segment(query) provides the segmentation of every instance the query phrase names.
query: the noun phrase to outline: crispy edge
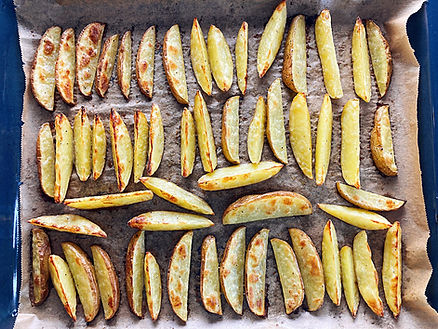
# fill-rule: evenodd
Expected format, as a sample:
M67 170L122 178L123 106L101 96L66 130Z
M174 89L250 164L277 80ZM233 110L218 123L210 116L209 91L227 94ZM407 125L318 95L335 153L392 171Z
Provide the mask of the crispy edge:
M136 75L139 88L142 93L150 99L152 99L153 93L154 72L155 54L155 49L156 31L155 26L150 26L143 35L139 45L136 60ZM150 81L150 85L148 84L145 86L142 82L142 75L140 66L141 66L140 59L141 61L140 54L141 50L145 47L144 43L146 42L146 38L149 37L149 33L152 33L154 44L152 45L153 51L152 63L148 63L148 66L152 64L152 80Z

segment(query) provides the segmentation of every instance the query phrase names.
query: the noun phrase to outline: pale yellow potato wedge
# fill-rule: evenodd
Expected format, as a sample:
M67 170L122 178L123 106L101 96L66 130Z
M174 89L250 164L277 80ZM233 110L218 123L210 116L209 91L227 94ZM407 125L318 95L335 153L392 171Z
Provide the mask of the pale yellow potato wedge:
M110 118L110 130L112 149L114 167L119 191L123 192L129 182L131 175L133 164L133 149L129 132L122 118L115 109L111 109Z
M248 24L244 21L242 24L237 36L235 47L235 61L238 86L242 94L245 95L247 88L247 81L248 75L247 71L248 63Z
M157 104L152 104L152 107L150 115L150 121L148 147L148 160L146 168L146 174L149 176L153 175L159 167L161 162L164 150L164 131L160 109Z
M107 38L103 45L101 53L99 59L96 74L95 85L95 89L97 93L100 97L104 97L109 87L109 83L111 78L115 63L117 52L119 39L119 35L117 34Z
M144 280L144 270L145 248L145 235L144 231L137 231L132 237L129 243L126 255L125 266L126 292L130 309L134 314L140 318L143 318L144 314L143 300Z
M341 117L341 166L343 178L347 184L360 188L360 124L359 120L360 114L359 99L351 99L344 106Z
M369 210L380 211L387 211L396 210L403 206L407 202L405 201L396 199L370 192L359 189L337 182L336 186L339 193L344 199L353 204L361 208Z
M281 79L277 78L271 85L268 90L267 103L267 119L266 132L269 143L272 150L277 159L284 164L288 163L284 122L283 106L282 101Z
M68 266L66 262L60 257L56 255L50 255L49 260L49 269L51 280L64 307L69 316L76 322L76 308L77 304L76 297L76 289L74 284L72 275Z
M336 231L334 226L330 219L328 220L325 226L323 231L322 248L322 261L324 272L325 281L327 293L332 301L336 306L340 305L342 293L341 272L339 250Z
M208 33L207 42L207 47L209 60L212 73L217 86L220 90L225 92L229 90L232 84L233 80L233 63L231 53L229 47L225 38L223 34L220 29L213 25L211 25Z
M49 257L51 253L51 248L49 239L44 230L35 227L32 231L32 271L31 278L29 281L29 296L32 306L39 306L45 301L49 293L49 279L50 275L49 268Z
M225 104L223 109L222 120L222 150L226 159L230 162L234 164L240 164L239 155L239 96L235 96L228 99Z
M108 320L112 318L118 310L120 301L120 295L119 280L113 264L107 252L97 245L90 246L92 252L93 262L100 295L104 313L105 320Z
M55 77L55 69L59 51L61 35L61 28L57 26L54 26L46 30L40 41L34 57L31 74L31 88L37 102L44 108L49 111L54 111Z
M389 115L389 106L383 105L378 107L375 114L374 125L371 135L370 141L371 147L371 153L375 164L381 173L387 176L398 176L398 170L395 161L390 120Z
M106 145L107 145L105 129L99 115L94 115L93 129L92 134L92 164L93 180L97 180L101 175L105 166L106 154Z
M253 236L248 246L245 262L245 287L247 302L250 309L257 316L266 316L265 297L266 262L269 230L264 228Z
M127 224L131 227L146 231L164 231L185 230L189 230L205 228L213 226L215 224L208 219L202 216L193 214L169 211L151 211L139 215L131 219Z
M39 178L41 187L44 193L48 196L54 198L55 172L55 148L52 135L51 128L49 123L44 123L40 128L37 140L36 147L36 154Z
M194 18L191 33L190 54L192 66L195 76L201 88L207 95L211 95L212 91L212 78L208 56L207 48L203 33L198 21L197 18Z
M146 164L148 148L149 138L149 127L146 116L143 112L137 110L134 114L134 144L133 167L133 177L134 183L138 183L143 174Z
M188 291L190 272L191 254L193 235L193 231L189 231L183 235L174 248L169 265L167 277L167 284L169 300L173 310L180 319L185 322L187 321L188 311Z
M260 78L262 78L267 72L271 66L280 48L285 30L287 17L287 10L286 1L282 1L276 8L265 27L258 47L257 56L257 70Z
M86 181L91 174L92 160L92 132L91 127L86 110L83 106L75 115L73 128L74 136L74 153L76 173L81 181Z
M62 214L64 215L42 216L38 217L28 220L29 223L38 226L59 231L81 234L106 238L107 236L105 232L96 224L89 220L81 216L72 214Z
M162 198L183 208L203 214L214 215L213 211L206 201L194 194L186 190L171 182L161 178L151 177L142 177L140 179L141 183L153 192L153 193Z
M371 20L366 20L366 29L368 44L369 49L374 73L379 91L380 97L383 97L386 93L388 89L391 79L392 71L392 57L388 42L383 35L378 25Z
M154 256L150 252L146 252L145 257L144 264L145 280L145 284L147 304L151 318L153 321L157 320L161 308L162 292L161 280L160 269L158 264Z
M138 191L123 193L111 194L95 196L92 196L77 198L63 200L65 205L72 208L89 210L93 209L97 209L122 206L129 205L146 201L151 200L153 196L152 192L148 190L141 190L143 191Z
M201 299L204 307L207 311L215 314L222 315L222 311L220 291L217 250L215 237L212 235L208 235L203 241L201 249L201 263L200 286Z
M353 243L353 256L359 291L362 297L373 312L377 315L383 317L383 304L379 296L378 281L378 275L372 259L372 255L371 250L368 244L367 235L366 231L360 231L355 237Z
M214 171L217 165L217 158L216 149L212 127L208 110L204 99L203 98L201 93L197 90L194 101L194 116L196 127L196 131L198 139L198 144L204 171L209 172Z
M331 23L331 19L330 10L324 9L317 18L315 25L315 37L319 55L321 63L326 90L330 97L334 99L342 98L343 92L341 83L338 62L337 64L336 52L334 44Z
M382 275L382 279L386 301L395 318L397 318L400 313L402 300L401 294L402 274L402 257L401 253L402 243L402 234L400 224L397 220L388 231L386 236L383 255Z
M155 26L150 26L143 35L138 48L136 60L136 73L137 81L140 91L149 98L152 99L153 94L154 72L155 53L156 35L156 31Z
M131 80L131 75L132 53L132 35L131 31L126 31L122 37L118 53L117 64L117 76L118 84L123 95L125 99L129 99Z
M242 315L243 309L244 276L244 264L246 247L245 238L246 227L240 227L234 231L228 240L223 254L220 266L220 282L222 291L226 300L231 307L237 314Z
M285 46L283 63L282 74L282 80L287 87L298 93L302 93L307 94L307 81L306 77L307 69L306 28L305 15L296 15L292 21L290 27L287 37Z
M331 152L332 130L333 117L331 100L328 94L325 94L323 100L320 111L318 121L316 142L315 151L315 181L318 186L324 184L328 170L330 159Z
M163 63L168 83L172 93L178 102L182 104L188 104L188 94L186 81L184 61L179 27L176 23L166 32L163 43Z
M303 281L307 304L309 311L316 311L321 307L324 301L325 288L323 268L319 255L310 237L303 231L292 227L289 232L292 242L293 249L296 256Z
M341 247L340 254L341 269L342 279L342 283L344 291L345 298L349 309L354 319L356 316L360 299L359 295L359 291L357 285L357 281L356 274L354 266L353 253L352 248L348 246Z
M281 284L286 314L290 314L303 304L304 297L304 288L297 260L292 248L288 243L280 239L275 238L270 240L274 254L278 272Z
M181 174L184 178L190 176L193 170L196 153L196 148L195 123L191 112L186 108L184 108L181 119Z
M79 246L71 242L62 242L61 244L64 254L72 275L83 309L86 322L91 322L98 313L100 305L100 295L94 268L87 255Z
M312 141L310 119L310 115L308 110L306 97L304 93L298 93L294 98L291 104L289 114L289 134L292 151L297 162L304 175L310 179L313 179L312 164Z
M54 199L57 204L63 201L66 195L68 188L73 167L74 149L74 142L73 131L69 121L65 115L61 113L58 113L55 118L56 147L55 160L55 174L54 195Z
M56 87L61 97L67 104L74 105L76 102L74 96L75 72L76 67L75 48L75 34L73 29L69 28L63 32L61 36L58 56L55 69L55 79Z
M353 74L354 88L357 95L359 97L366 102L369 102L371 97L371 76L370 71L368 50L366 34L365 28L361 20L358 16L353 30L351 55L352 55Z
M76 47L76 78L80 92L85 96L91 96L93 83L95 77L101 45L102 38L105 27L105 24L94 22L86 26L82 31L79 36Z
M249 158L251 162L256 164L260 162L262 154L265 136L266 114L266 105L263 97L260 95L257 101L255 110L253 118L249 126L247 138L247 145Z

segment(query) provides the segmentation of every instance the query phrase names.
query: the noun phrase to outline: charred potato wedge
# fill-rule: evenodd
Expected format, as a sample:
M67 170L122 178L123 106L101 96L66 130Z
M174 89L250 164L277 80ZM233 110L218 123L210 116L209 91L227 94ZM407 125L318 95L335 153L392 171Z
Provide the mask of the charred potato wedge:
M237 36L235 48L236 73L237 73L238 86L242 94L245 95L247 88L247 81L248 75L247 71L248 63L248 24L244 21L242 24Z
M204 308L211 313L222 315L222 311L218 267L218 261L216 243L215 237L209 234L203 241L201 249L201 263L200 286L200 293Z
M341 247L340 254L341 269L342 279L342 286L343 284L345 298L349 309L354 319L356 316L360 299L357 284L356 272L355 272L352 248L348 246Z
M136 64L136 73L137 81L140 91L149 98L152 99L153 94L154 72L155 51L156 35L156 31L155 26L152 26L144 33L137 51Z
M143 112L137 110L134 114L134 144L133 167L134 183L138 183L143 174L146 164L148 148L149 138L149 127L146 116Z
M340 258L339 254L339 250L336 231L333 224L330 219L326 224L323 231L322 248L322 261L327 292L330 298L335 305L338 306L340 305L342 293L341 272Z
M158 317L161 308L162 292L161 280L160 269L158 264L154 256L150 252L146 252L145 257L144 263L145 283L146 295L147 303L150 315L152 320L156 321Z
M224 92L228 91L231 87L233 80L233 63L231 53L229 47L225 38L223 34L220 29L213 25L211 25L208 33L207 42L207 48L210 65L213 76L217 86L220 90Z
M106 139L106 135L104 126L99 116L95 114L94 118L92 136L92 164L93 180L97 180L101 175L103 171L105 165L106 153L106 146L107 144Z
M358 16L353 30L352 43L352 51L351 49L352 56L353 74L354 88L357 95L359 97L366 102L369 102L371 97L371 81L368 50L366 34L365 28L361 20Z
M29 280L30 285L29 290L29 296L32 306L39 306L45 301L49 293L49 279L50 275L49 270L49 257L51 253L51 248L49 239L46 233L42 229L34 228L32 231L32 273L31 280Z
M73 105L76 103L74 95L75 73L76 64L75 51L75 34L73 29L69 28L62 33L60 41L58 58L57 59L55 69L55 79L56 87L62 99L68 104Z
M222 148L225 158L230 162L234 164L240 164L239 155L239 96L235 96L228 99L225 104L223 109L222 120Z
M158 168L161 162L164 150L164 131L161 114L160 108L156 104L152 104L152 107L150 117L150 125L148 145L148 160L146 168L146 172L149 177L154 174Z
M208 55L207 48L202 30L196 17L195 19L194 17L191 33L190 53L192 66L195 76L201 88L207 95L211 95L212 91L212 79Z
M318 186L324 184L328 170L330 159L331 152L332 130L333 117L332 106L330 98L328 94L325 94L321 107L318 120L316 143L315 152L315 181Z
M89 210L93 209L97 209L124 206L146 201L151 200L153 196L152 192L148 190L142 190L144 191L139 191L124 193L112 194L95 196L91 196L79 198L67 199L64 202L65 205L72 208Z
M256 164L260 162L262 154L265 136L266 114L266 105L264 99L260 95L257 101L254 115L249 126L247 138L247 145L249 158L251 162Z
M169 211L151 211L139 215L131 219L127 224L131 227L146 231L162 231L185 230L191 230L209 227L214 225L214 223L208 219L202 216L192 214Z
M82 107L75 116L73 129L74 135L75 166L77 175L81 181L86 181L91 174L92 160L92 132L90 124L87 113L84 107Z
M61 203L65 198L68 188L73 167L74 147L74 142L73 131L69 121L64 114L61 113L56 115L55 120L56 143L55 164L55 173L54 196L55 203Z
M111 78L114 67L118 46L119 39L119 35L117 34L110 37L105 41L99 58L96 75L95 85L95 89L97 93L100 97L104 97L109 87L109 83Z
M134 234L129 243L126 255L125 267L126 285L126 292L130 309L134 314L140 318L143 318L144 314L143 300L144 278L145 241L145 235L143 231L139 231Z
M125 99L129 99L131 79L131 73L132 51L132 36L131 31L127 31L123 36L120 45L118 53L117 66L117 78L120 89Z
M40 128L37 140L36 149L36 155L40 184L43 191L46 195L53 198L54 196L55 174L55 148L52 135L51 128L49 123L44 123Z
M184 108L181 119L181 174L184 178L190 176L193 170L196 153L196 148L195 123L191 112L186 108Z

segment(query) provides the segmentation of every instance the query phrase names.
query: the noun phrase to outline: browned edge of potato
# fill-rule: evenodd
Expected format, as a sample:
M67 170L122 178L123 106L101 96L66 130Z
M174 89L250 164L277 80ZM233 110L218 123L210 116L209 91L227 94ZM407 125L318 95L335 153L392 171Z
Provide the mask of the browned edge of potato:
M155 50L156 34L156 30L155 26L150 26L143 35L139 45L136 60L136 73L137 81L140 91L149 98L152 99L153 94L154 72Z
M56 87L63 101L70 105L75 105L76 101L74 93L74 89L76 73L75 42L75 32L73 28L68 28L63 32L61 36L59 52L55 70L55 81Z

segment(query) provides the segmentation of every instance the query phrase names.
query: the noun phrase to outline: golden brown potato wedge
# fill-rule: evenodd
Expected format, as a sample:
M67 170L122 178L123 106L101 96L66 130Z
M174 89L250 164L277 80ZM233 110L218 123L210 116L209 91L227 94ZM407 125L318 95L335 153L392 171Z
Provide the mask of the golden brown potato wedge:
M118 53L117 66L117 78L119 86L123 95L127 99L129 99L131 79L132 50L132 35L131 31L126 31L122 37Z
M143 175L144 169L146 165L147 156L149 139L149 127L146 116L143 112L137 110L134 114L134 144L133 167L134 183L137 183Z
M242 94L245 95L247 88L247 81L248 75L247 71L248 63L248 24L244 21L242 24L237 36L235 48L236 74L237 73L238 86Z
M192 67L196 78L201 88L207 95L211 95L212 91L212 79L209 61L208 56L207 48L202 30L197 19L198 18L194 18L191 33L191 37L190 52Z
M148 160L146 169L146 173L149 177L154 174L158 168L161 162L164 150L164 131L160 109L157 104L152 104L152 107L150 115L150 125L148 145Z
M32 306L40 306L46 299L49 292L49 279L50 275L49 270L49 257L51 253L51 248L49 239L46 233L41 229L35 227L32 231L32 273L31 280L29 280L30 287L29 288L29 296Z
M104 97L109 87L109 83L111 78L114 67L118 46L119 39L119 35L115 34L107 39L104 43L99 59L96 73L95 88L97 93L100 97Z
M208 33L207 42L208 55L211 69L216 84L220 90L225 92L229 90L232 84L233 80L233 63L231 53L229 47L225 38L223 34L220 29L213 25L211 25Z
M240 164L239 155L239 96L235 96L228 99L225 104L223 109L222 120L222 148L225 158L230 162L234 164Z
M73 29L69 28L62 33L60 41L59 52L58 57L56 62L55 73L55 77L56 87L62 99L68 104L73 105L76 103L74 95L75 73L76 64L75 51L75 34Z
M201 263L200 286L200 293L204 308L209 312L220 315L222 315L222 311L218 267L218 261L216 243L215 237L212 235L208 235L203 241L201 249Z
M342 286L343 284L345 298L349 309L354 319L356 316L360 299L358 290L357 283L356 273L354 267L353 253L352 248L348 246L341 247L340 254L341 269L342 279Z
M58 113L55 118L56 145L55 162L55 174L54 195L54 199L57 204L63 201L66 195L68 188L73 167L74 147L74 142L73 131L69 121L65 115L61 113Z
M150 26L143 35L137 52L136 63L136 72L137 82L141 92L145 95L151 99L153 95L154 71L155 50L156 36L156 31L155 26Z
M54 197L55 173L55 148L52 135L51 128L49 123L44 123L40 128L37 140L36 149L36 155L40 184L43 191L46 195L50 197Z
M360 114L359 99L351 99L344 106L341 117L341 165L343 178L347 184L360 188L360 124L359 120Z
M162 292L161 279L160 270L159 266L154 256L150 252L146 252L145 256L144 265L145 280L145 284L147 303L150 315L153 321L157 320L161 308Z
M328 170L330 159L331 151L332 129L333 115L332 110L332 106L330 98L328 94L325 94L321 107L318 120L316 143L315 152L315 181L318 186L324 184Z
M249 126L247 138L247 142L248 154L251 162L256 164L260 162L262 154L265 136L266 114L266 105L263 97L259 96L258 101L257 99L256 107L253 118Z
M105 165L106 153L106 146L107 144L106 139L106 135L104 126L99 116L98 115L94 115L93 129L92 134L92 162L93 180L97 180L101 175L103 171Z
M81 181L86 181L91 173L92 161L92 131L86 110L83 106L75 115L73 128L74 136L74 147L75 153L74 160L75 164L76 172L78 176Z
M209 227L214 225L214 223L205 217L193 214L184 213L169 211L151 211L139 215L131 219L128 223L130 227L148 231L162 231L185 230L191 230Z
M311 239L307 234L300 230L292 227L289 231L292 241L293 249L296 255L303 281L307 304L309 311L316 311L321 307L324 301L325 288L323 268L319 255Z
M134 234L129 243L126 255L125 267L126 285L126 292L130 309L137 317L143 318L144 314L143 300L144 278L145 241L145 235L143 231L139 231Z
M193 170L196 153L196 146L195 125L193 117L191 112L186 108L184 108L181 119L181 174L184 178L190 176Z
M340 258L339 254L339 250L336 231L333 224L330 219L326 224L323 231L322 248L322 261L327 292L330 298L336 306L340 305L342 293L341 274Z
M351 52L352 56L353 74L354 88L357 95L359 97L366 102L369 102L371 97L371 81L368 50L365 27L364 26L361 19L358 16L353 30L352 43L352 48Z

